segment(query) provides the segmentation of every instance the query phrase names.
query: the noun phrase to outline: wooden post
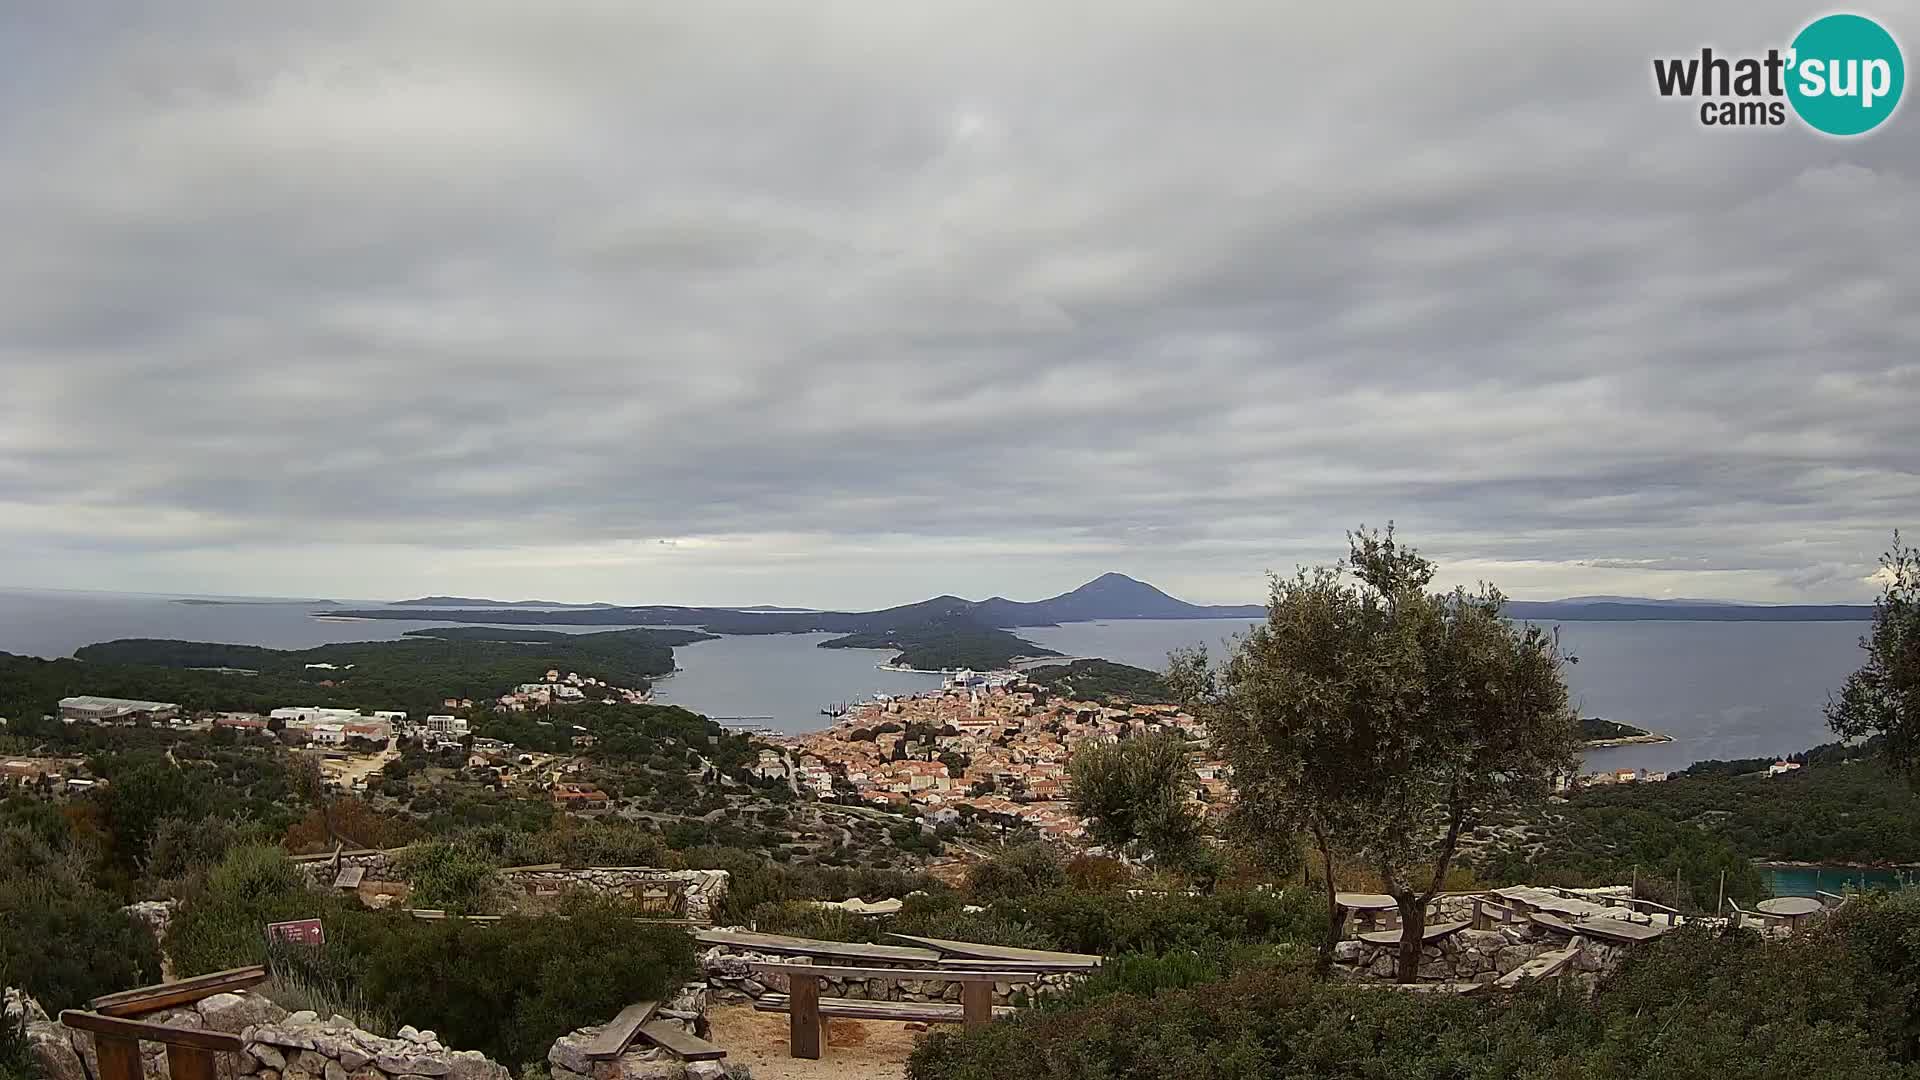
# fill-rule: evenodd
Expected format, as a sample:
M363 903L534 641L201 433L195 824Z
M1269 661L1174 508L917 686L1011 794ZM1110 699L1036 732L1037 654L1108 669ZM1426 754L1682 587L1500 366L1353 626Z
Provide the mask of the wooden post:
M974 1029L985 1025L992 1020L992 1004L993 983L984 981L969 981L962 984L963 1021L966 1029Z
M1638 897L1638 866L1636 863L1633 868L1632 895Z
M1720 873L1718 896L1715 908L1716 914L1723 910L1725 897L1726 871L1724 867Z
M167 1053L170 1080L215 1080L215 1060L214 1051L177 1044L167 1044Z
M137 1040L94 1032L93 1036L98 1064L98 1073L100 1080L143 1080L142 1060Z
M1483 899L1475 896L1472 907L1472 928L1477 931L1492 930L1491 920L1484 911Z
M820 1013L820 977L793 972L788 975L790 994L790 1057L816 1060L821 1057L825 1022ZM112 1080L104 1076L101 1080Z

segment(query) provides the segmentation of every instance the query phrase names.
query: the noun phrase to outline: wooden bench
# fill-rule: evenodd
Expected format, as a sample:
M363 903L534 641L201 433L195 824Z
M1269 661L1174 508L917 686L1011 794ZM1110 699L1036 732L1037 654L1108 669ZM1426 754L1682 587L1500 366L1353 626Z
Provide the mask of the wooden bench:
M789 994L765 993L754 1002L757 1011L786 1012L790 1017L790 1057L818 1060L824 1041L824 1024L828 1017L949 1023L959 1021L971 1029L988 1023L995 1015L1011 1015L1012 1008L995 1008L991 1002L994 982L1030 982L1040 977L1030 970L913 969L789 964L758 962L749 965L756 974L786 976ZM821 997L823 978L929 982L956 982L962 985L962 1001L958 1007L948 1003L893 1002Z
M1436 923L1424 927L1421 937L1422 944L1429 944L1451 936L1467 928L1471 923L1465 920ZM1358 940L1369 944L1384 945L1398 945L1404 936L1404 927L1358 934Z

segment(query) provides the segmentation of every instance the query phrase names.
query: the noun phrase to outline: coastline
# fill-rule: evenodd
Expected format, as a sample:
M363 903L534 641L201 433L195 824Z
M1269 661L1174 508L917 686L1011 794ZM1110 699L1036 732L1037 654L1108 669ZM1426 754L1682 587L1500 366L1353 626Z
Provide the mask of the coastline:
M1585 749L1596 749L1611 748L1635 745L1653 745L1674 742L1674 736L1660 733L1647 733L1640 735L1608 739L1588 740L1583 743Z

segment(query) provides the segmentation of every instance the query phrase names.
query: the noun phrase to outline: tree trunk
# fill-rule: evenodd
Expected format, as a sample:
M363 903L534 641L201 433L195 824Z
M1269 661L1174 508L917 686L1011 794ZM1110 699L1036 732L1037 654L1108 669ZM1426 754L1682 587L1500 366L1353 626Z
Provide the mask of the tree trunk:
M1342 937L1344 914L1337 903L1331 850L1322 836L1316 832L1316 842L1323 857L1324 885L1328 911L1328 923L1327 934L1322 947L1318 966L1323 976L1331 967L1336 946Z
M1396 982L1413 983L1418 981L1420 967L1423 957L1423 940L1426 904L1423 897L1402 893L1396 895L1402 928L1396 967Z

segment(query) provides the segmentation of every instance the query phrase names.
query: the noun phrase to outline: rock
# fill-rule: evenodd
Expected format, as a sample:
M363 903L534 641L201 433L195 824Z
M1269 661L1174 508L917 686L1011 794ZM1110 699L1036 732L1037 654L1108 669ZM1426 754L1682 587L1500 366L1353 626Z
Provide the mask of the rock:
M80 1054L75 1049L65 1029L59 1025L43 1020L29 1023L26 1027L27 1048L30 1057L37 1065L41 1074L48 1080L89 1080L89 1074Z
M1334 957L1337 962L1352 963L1358 961L1365 947L1365 943L1358 940L1344 940L1337 943L1334 948Z
M278 1070L268 1068L264 1068L255 1074L258 1080L282 1080L282 1073Z
M410 1042L418 1041L419 1031L411 1025L404 1025L398 1030L396 1038Z
M437 1033L430 1029L417 1031L412 1041L421 1044L433 1044L438 1042Z
M509 1071L503 1066L492 1061L479 1051L455 1051L448 1056L451 1069L448 1075L451 1080L510 1080Z
M49 1022L51 1018L40 1004L23 990L8 988L4 990L4 998L0 1000L0 1016L15 1023L27 1022Z
M276 1022L285 1017L286 1013L266 997L252 994L221 993L201 1000L196 1007L202 1023L207 1029L236 1034L251 1026Z
M372 1055L364 1052L356 1046L351 1044L340 1047L339 1059L342 1066L348 1073L355 1073L371 1063L373 1059Z
M290 1026L297 1026L313 1024L318 1021L317 1013L310 1010L301 1010L289 1014L283 1022Z
M687 1063L683 1074L689 1080L728 1080L734 1074L730 1074L727 1068L717 1061L698 1061Z
M324 1080L347 1080L348 1072L339 1061L329 1059L324 1066L323 1074Z
M584 1028L555 1040L546 1059L551 1065L584 1076L592 1072L592 1062L587 1055L591 1041L598 1032L597 1028Z
M452 1066L445 1060L426 1054L411 1055L397 1052L380 1053L375 1058L375 1064L381 1071L397 1075L431 1076L435 1077L448 1075Z
M247 1048L248 1054L256 1058L263 1066L276 1071L285 1069L286 1065L285 1057L278 1048L270 1044L259 1042L251 1042Z
M588 1076L556 1065L550 1068L550 1075L553 1080L591 1080Z

